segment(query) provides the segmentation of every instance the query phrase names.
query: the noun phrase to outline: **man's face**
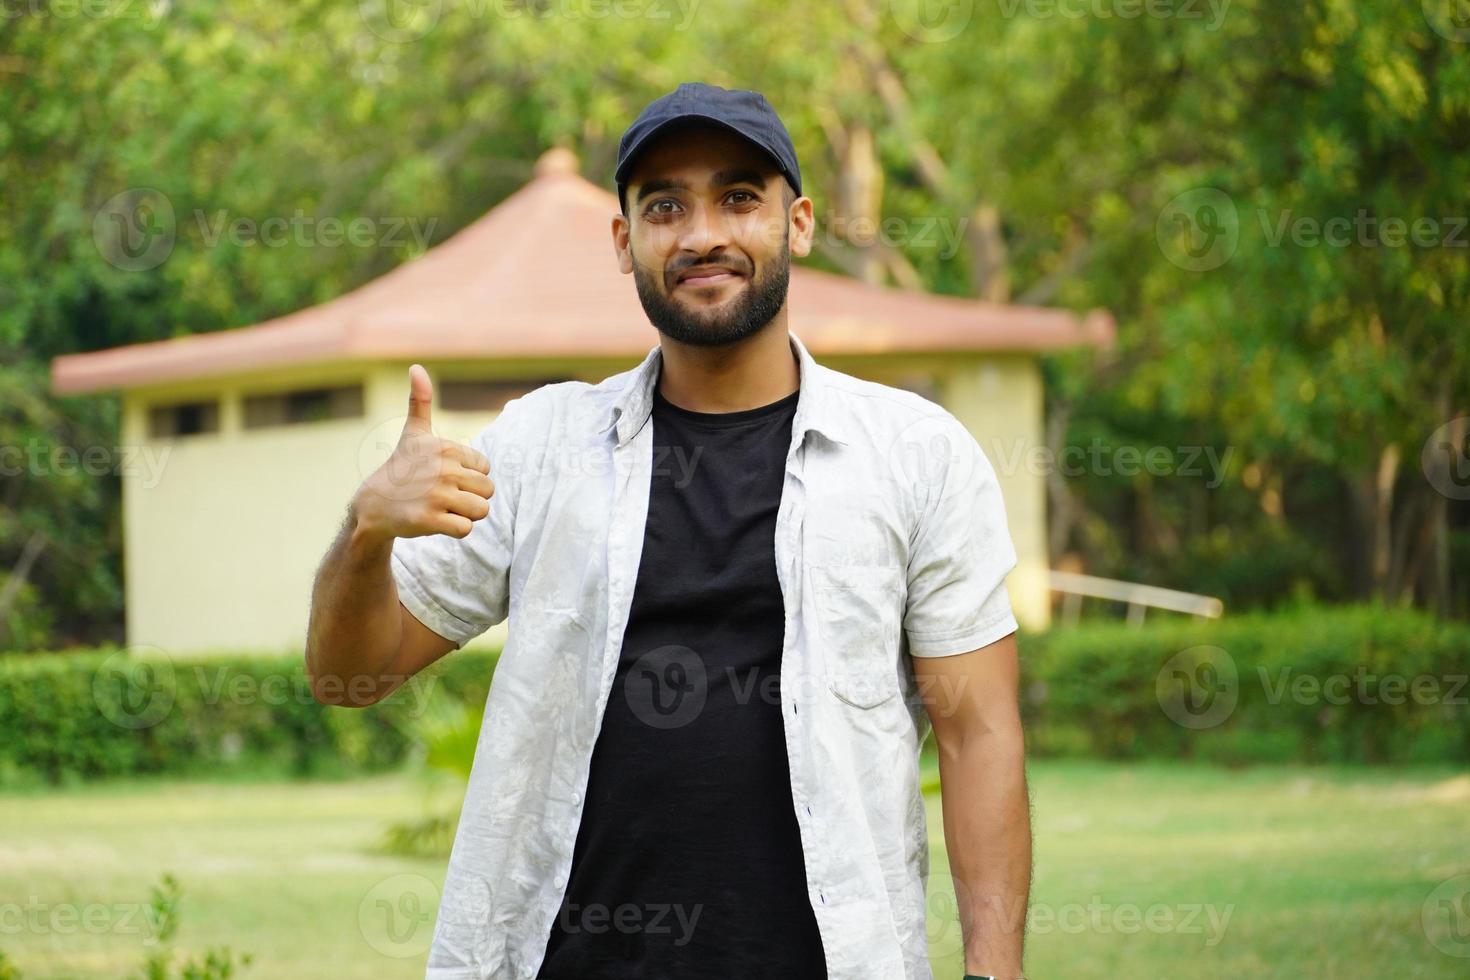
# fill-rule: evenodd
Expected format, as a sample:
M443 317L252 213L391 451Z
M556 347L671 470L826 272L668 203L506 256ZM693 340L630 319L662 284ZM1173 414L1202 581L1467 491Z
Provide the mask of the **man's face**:
M667 132L641 152L626 187L627 214L614 217L613 233L622 271L633 273L639 298L651 323L664 335L678 342L699 346L720 346L744 340L768 324L786 304L791 254L807 255L811 233L811 201L796 198L770 158L748 141L720 127L689 125Z

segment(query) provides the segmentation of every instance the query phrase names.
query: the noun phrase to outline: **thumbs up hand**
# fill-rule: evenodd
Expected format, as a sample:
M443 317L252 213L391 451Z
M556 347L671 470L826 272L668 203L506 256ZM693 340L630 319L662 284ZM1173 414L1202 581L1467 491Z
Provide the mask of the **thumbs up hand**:
M433 435L431 415L433 389L430 377L422 366L414 363L409 370L410 392L408 413L402 433L390 457L357 489L351 508L357 532L384 539L441 534L463 539L470 533L473 523L488 515L494 490L488 458L474 448Z

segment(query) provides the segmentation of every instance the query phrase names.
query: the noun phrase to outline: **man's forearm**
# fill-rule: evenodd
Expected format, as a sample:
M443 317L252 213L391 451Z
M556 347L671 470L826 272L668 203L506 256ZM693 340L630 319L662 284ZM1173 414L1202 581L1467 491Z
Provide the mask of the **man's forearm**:
M380 676L401 643L402 621L390 565L393 538L363 534L351 511L319 567L314 584L307 635L306 666L314 695L325 703L357 706L374 702L384 679Z
M1024 743L1020 731L992 731L973 735L948 748L940 746L940 767L945 837L964 941L966 973L1010 978L1021 976L1024 934L1031 875L1031 844L1030 811L1024 770Z

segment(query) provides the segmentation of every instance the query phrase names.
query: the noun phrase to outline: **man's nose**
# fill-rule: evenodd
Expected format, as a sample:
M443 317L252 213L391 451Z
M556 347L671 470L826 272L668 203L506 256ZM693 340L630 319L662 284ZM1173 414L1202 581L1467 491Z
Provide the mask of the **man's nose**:
M685 222L679 242L680 248L702 257L717 249L728 246L732 239L730 226L726 215L717 207L701 203L694 207L689 219Z

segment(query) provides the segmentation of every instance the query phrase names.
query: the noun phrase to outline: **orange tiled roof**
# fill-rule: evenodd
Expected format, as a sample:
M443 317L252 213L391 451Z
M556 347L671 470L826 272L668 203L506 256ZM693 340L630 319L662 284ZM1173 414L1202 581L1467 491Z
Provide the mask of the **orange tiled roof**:
M552 149L538 161L535 178L488 213L424 255L334 300L252 326L60 357L52 362L53 391L64 394L109 390L328 360L641 356L658 340L637 299L632 280L616 269L609 225L618 209L616 195L580 177L570 151ZM1082 317L1061 310L1003 305L870 285L849 278L793 265L790 292L790 326L815 354L951 351L1033 351L1111 342L1114 325L1104 312Z

